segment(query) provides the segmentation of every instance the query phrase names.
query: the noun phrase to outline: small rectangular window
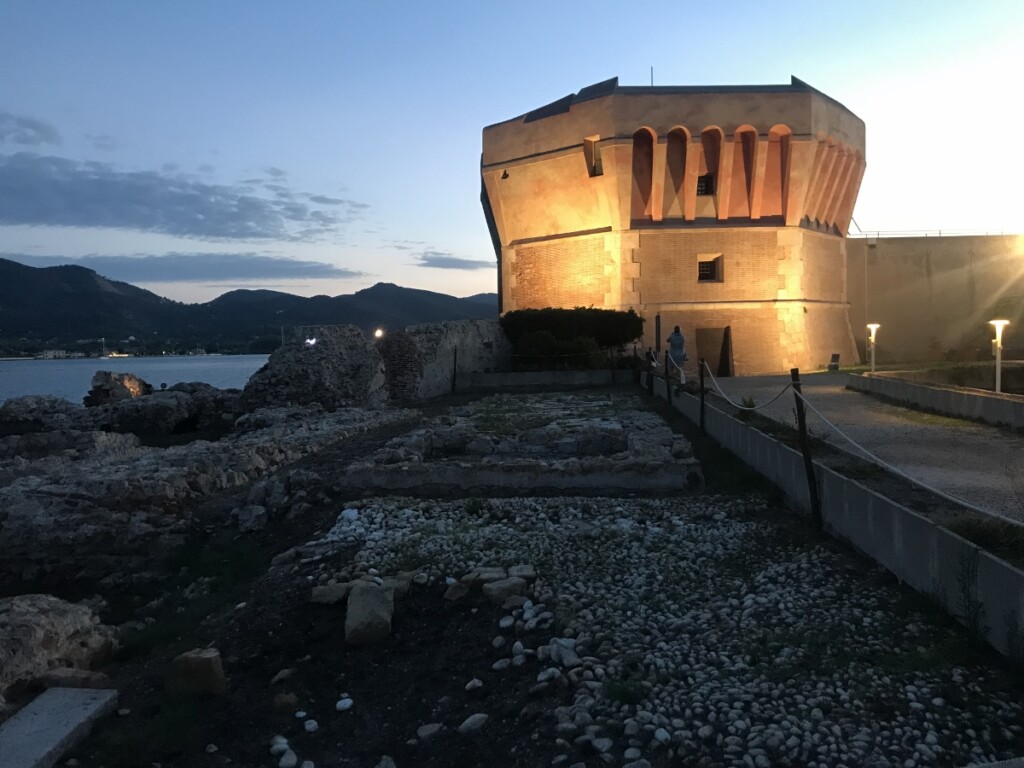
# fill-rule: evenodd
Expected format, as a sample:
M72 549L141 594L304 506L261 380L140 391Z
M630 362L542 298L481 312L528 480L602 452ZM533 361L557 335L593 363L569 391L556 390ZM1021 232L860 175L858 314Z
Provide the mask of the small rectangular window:
M720 282L723 280L722 263L722 257L721 255L713 257L698 257L698 282Z
M697 195L702 196L715 195L715 175L712 173L702 175L698 176L697 185Z
M596 135L584 139L584 149L585 159L589 176L594 177L603 175L603 171L599 146L600 136Z

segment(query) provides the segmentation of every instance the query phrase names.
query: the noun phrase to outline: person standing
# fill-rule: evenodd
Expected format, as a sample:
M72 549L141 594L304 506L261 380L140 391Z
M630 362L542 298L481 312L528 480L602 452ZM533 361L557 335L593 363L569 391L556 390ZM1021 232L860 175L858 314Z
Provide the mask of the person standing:
M669 347L669 357L679 370L680 384L685 384L685 379L684 364L688 359L685 349L685 338L680 329L680 325L676 325L667 340Z

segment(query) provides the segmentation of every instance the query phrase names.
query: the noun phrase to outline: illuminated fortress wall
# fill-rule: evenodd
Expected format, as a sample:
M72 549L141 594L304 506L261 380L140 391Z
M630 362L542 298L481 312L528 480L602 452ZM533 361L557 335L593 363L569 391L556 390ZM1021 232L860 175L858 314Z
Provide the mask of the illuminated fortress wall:
M845 237L865 166L863 122L838 103L795 78L789 86L621 87L612 78L527 114L483 129L482 200L499 262L501 311L527 308L588 306L635 310L645 317L645 344L657 347L655 317L660 317L662 341L678 323L687 337L691 358L708 357L713 369L744 374L823 366L836 351L846 363L858 358L849 318Z
M1003 342L1014 358L1024 354L1024 235L975 235L967 236L895 237L859 237L848 240L849 262L848 290L851 303L851 322L858 331L858 340L863 348L867 322L880 323L877 352L881 361L913 361L942 359L951 351L956 359L973 360L978 350L987 358L992 331L988 321L999 317L1010 321Z

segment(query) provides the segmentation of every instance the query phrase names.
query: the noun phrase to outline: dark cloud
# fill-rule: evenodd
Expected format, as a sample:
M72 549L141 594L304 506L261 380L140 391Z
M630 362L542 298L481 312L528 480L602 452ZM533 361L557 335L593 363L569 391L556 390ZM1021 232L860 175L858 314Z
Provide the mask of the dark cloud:
M59 145L62 141L58 130L51 124L33 118L0 111L0 143L8 142L19 145L30 146L45 144Z
M123 172L106 163L78 161L23 152L0 156L0 224L49 226L104 227L162 233L176 236L215 239L290 239L319 237L361 217L366 205L349 201L328 211L286 197L270 199L253 194L241 187L208 183L169 170Z
M264 169L267 174L275 178L279 179L283 178L287 176L287 172L285 170L272 166L271 166Z
M308 261L249 253L172 253L161 255L118 256L94 254L72 259L56 256L35 256L23 254L0 253L0 257L9 259L32 267L47 267L71 264L89 268L108 278L133 283L232 281L315 279L342 279L367 276L362 272L348 269L324 262Z
M112 151L118 148L120 144L115 138L107 134L103 134L95 135L87 134L86 137L93 145L96 150L103 151Z
M485 260L473 260L454 256L450 252L431 250L425 250L413 255L417 258L416 266L444 269L467 270L475 270L496 267L496 262Z

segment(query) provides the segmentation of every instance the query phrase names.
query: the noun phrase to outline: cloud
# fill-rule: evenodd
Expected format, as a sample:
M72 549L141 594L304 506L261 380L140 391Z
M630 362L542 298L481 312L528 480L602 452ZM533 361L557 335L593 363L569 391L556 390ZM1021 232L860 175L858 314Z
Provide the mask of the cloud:
M290 195L309 193L297 192L271 198L261 197L242 187L209 183L177 172L165 165L161 171L122 171L107 163L76 161L60 157L21 152L11 155L0 155L0 224L45 226L106 227L211 239L316 239L360 218L367 205L350 201L325 211L312 204L296 202Z
M95 149L101 151L112 151L118 148L120 144L115 138L107 134L101 134L97 135L87 134L86 138L91 141Z
M21 145L30 146L45 144L59 145L62 141L58 130L52 125L36 119L7 112L0 110L0 143L8 142Z
M475 270L496 267L496 262L488 260L475 260L457 257L446 251L425 250L413 255L417 260L415 266L444 269L467 270Z
M287 176L287 172L285 170L272 166L271 166L264 169L267 174L272 177L279 179L283 178Z
M333 205L331 206L343 205L356 210L363 210L371 207L367 204L354 201L349 199L337 198L321 195L308 195L308 199L312 202L321 205Z
M345 279L366 276L366 273L337 266L326 262L308 261L250 253L184 253L173 252L161 255L108 255L92 254L77 258L6 253L0 253L0 258L6 258L32 267L48 267L71 264L91 269L107 278L132 283L159 283L225 281L264 281L306 279Z

